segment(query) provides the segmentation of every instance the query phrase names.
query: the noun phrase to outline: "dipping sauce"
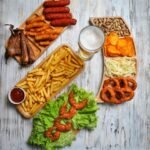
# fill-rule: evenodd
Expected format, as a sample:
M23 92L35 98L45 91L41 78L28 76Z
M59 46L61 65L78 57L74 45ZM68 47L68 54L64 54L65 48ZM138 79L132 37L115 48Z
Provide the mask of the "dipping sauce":
M11 100L16 103L19 103L23 101L25 97L25 94L23 90L19 88L15 88L11 91L10 96Z

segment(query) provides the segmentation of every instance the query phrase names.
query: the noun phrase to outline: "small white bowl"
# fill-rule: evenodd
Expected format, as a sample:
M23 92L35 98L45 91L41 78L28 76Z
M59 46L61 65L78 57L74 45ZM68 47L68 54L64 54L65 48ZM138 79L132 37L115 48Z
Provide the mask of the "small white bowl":
M11 103L16 105L19 104L20 104L25 100L26 96L25 90L19 87L14 87L14 88L10 90L8 94L8 98ZM11 95L11 93L13 89L19 89L24 93L24 97L20 102L16 102L12 100Z

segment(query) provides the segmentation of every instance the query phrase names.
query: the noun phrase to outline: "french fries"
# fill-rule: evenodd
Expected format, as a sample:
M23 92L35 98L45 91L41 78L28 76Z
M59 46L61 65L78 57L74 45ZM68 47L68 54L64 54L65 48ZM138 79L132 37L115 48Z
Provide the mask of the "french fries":
M70 48L64 45L57 50L53 53L41 64L37 67L35 68L27 74L26 78L19 82L19 83L15 86L23 88L26 92L26 96L27 95L25 100L21 105L24 111L25 112L29 113L31 115L38 111L37 109L38 109L42 106L47 103L47 101L57 93L62 88L75 76L78 74L83 67L83 62L73 53L72 53Z

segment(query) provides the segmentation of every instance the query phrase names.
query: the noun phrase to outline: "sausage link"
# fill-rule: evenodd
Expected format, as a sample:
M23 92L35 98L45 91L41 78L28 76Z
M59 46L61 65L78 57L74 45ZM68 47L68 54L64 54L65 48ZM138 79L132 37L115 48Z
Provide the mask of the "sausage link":
M62 26L75 25L77 21L75 20L77 19L55 19L57 20L52 20L51 23L52 26Z
M67 18L71 18L72 17L71 13L53 13L51 14L47 13L49 14L45 14L45 19L48 20L58 19Z
M67 7L52 7L50 8L44 8L43 13L43 14L52 13L69 13L70 11L71 10Z
M70 0L60 0L58 1L45 1L43 5L45 7L59 7L57 6L61 7L59 6L65 6L70 4Z

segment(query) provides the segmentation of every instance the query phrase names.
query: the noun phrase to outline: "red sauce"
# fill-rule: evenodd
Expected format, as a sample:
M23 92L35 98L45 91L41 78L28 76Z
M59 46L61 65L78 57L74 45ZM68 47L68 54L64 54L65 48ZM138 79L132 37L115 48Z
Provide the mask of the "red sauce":
M23 91L22 90L18 88L14 88L11 92L11 94L10 95L12 100L17 103L21 102L24 98L24 96L25 96Z

